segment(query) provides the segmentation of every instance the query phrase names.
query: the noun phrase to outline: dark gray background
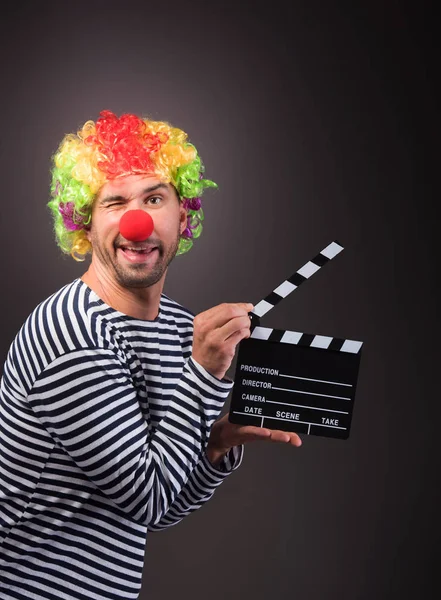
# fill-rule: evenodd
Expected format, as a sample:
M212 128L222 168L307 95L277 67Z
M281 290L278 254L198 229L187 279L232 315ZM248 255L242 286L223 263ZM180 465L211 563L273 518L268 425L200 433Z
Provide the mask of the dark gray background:
M434 15L398 2L338 2L192 3L93 2L16 2L5 8L0 23L2 208L0 213L2 290L0 351L2 364L17 329L37 304L87 269L61 254L55 244L47 208L50 158L62 137L105 108L117 113L134 112L169 121L188 132L220 190L204 195L205 229L191 252L172 262L164 292L197 313L225 301L258 301L335 238L346 247L343 253L266 317L262 325L364 341L364 346L350 438L346 441L304 436L301 449L263 442L247 445L242 466L226 480L209 503L175 527L148 537L141 599L166 600L179 596L196 600L292 598L311 600L438 598L439 561L435 562L435 542L439 546L438 509L439 450L437 440L440 394L436 368L439 363L438 229L440 109L436 86L439 70Z

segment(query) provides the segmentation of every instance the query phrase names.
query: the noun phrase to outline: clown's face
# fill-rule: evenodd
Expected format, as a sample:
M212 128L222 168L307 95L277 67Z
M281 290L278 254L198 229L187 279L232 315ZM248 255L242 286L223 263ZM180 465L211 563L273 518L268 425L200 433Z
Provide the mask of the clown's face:
M96 273L108 284L114 283L124 288L146 288L158 283L163 284L167 268L177 251L180 237L186 226L186 211L180 203L175 189L171 184L162 182L156 176L130 175L107 183L103 186L95 199L92 214L91 227L87 234L92 247L92 260ZM154 227L152 234L145 241L133 242L125 239L120 232L119 227L120 219L128 210L146 210L153 219ZM143 250L137 252L129 248Z

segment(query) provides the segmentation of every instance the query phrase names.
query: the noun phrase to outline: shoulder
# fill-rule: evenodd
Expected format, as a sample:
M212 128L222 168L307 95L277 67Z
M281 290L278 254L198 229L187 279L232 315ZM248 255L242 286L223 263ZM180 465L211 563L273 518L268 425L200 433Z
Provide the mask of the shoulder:
M161 293L161 312L164 318L168 317L172 319L176 322L181 322L184 324L186 323L192 325L195 316L194 313L177 302L166 295Z
M15 341L29 349L34 348L37 353L48 358L81 348L88 347L95 344L91 338L89 325L87 287L82 284L81 280L76 279L55 292L39 304L29 315L17 335Z
M4 373L15 377L15 381L20 381L24 389L29 390L38 376L48 365L61 356L83 348L90 348L96 346L90 334L90 328L88 324L86 291L78 279L65 285L60 289L38 304L27 317L11 344L5 364Z

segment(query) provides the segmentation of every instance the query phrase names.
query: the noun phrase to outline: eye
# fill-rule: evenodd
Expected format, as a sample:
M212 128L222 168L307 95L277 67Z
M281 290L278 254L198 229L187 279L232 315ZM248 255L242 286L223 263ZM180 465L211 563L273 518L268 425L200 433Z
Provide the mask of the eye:
M162 201L162 197L160 196L154 196L149 198L148 197L148 202L154 204L152 205L157 205Z
M105 204L105 208L109 208L121 206L125 204L126 203L122 200L112 200L112 201Z

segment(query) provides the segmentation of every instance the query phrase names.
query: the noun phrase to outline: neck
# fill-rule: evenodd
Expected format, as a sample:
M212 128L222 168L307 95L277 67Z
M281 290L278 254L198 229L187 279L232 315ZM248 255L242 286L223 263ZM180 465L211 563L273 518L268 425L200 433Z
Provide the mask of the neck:
M140 288L132 288L124 287L119 284L114 279L110 278L108 273L104 270L92 260L90 267L80 279L90 288L108 305L122 313L135 318L143 320L153 320L157 318L159 311L159 306L161 295L164 285L166 272L158 282L148 287Z

